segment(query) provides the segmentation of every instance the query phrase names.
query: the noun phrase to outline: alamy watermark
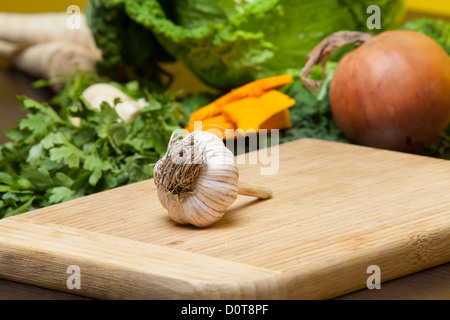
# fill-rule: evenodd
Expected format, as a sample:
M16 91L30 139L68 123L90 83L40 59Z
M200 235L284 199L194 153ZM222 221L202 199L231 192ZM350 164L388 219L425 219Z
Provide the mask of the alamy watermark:
M67 8L66 13L71 15L66 19L66 27L71 30L81 29L81 10L79 6L75 5L71 5Z
M79 266L75 265L71 265L67 267L66 273L71 275L67 278L66 284L68 289L72 290L73 289L81 289L81 271Z
M368 278L366 282L367 288L371 290L376 289L381 289L381 270L379 266L375 265L369 265L366 271L367 274L371 274Z
M367 20L366 24L368 29L370 30L377 29L381 29L381 10L379 6L375 5L371 5L367 8L366 12L367 14L371 14L371 15Z

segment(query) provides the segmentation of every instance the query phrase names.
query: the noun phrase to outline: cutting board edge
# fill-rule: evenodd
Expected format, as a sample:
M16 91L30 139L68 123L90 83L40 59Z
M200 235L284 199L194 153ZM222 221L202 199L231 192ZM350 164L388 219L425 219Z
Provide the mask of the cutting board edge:
M384 243L368 247L363 250L358 250L353 254L349 254L336 261L327 261L323 263L312 265L307 269L287 272L283 274L286 288L286 295L288 299L312 300L319 299L330 299L375 285L374 278L375 273L373 269L369 270L370 266L379 267L380 279L380 286L386 282L450 262L450 223L439 227L422 229L422 231L412 231L408 234L398 237L393 236ZM394 266L390 261L398 259L399 263ZM315 285L321 283L320 287Z
M277 299L284 298L284 291L279 282L279 272L259 267L203 255L107 235L98 236L89 231L56 225L39 225L22 218L18 219L6 218L0 226L0 278L99 299ZM106 251L116 250L122 254L128 250L147 249L154 252L141 252L142 260L149 262L148 256L154 253L155 263L138 263L140 253L132 252L128 257L137 259L130 261L112 261L111 256L105 255L105 259L100 265L94 255L79 250L92 244L91 237L98 243L98 247L93 248L100 256ZM79 266L81 277L88 280L81 280L82 290L69 289L66 282L70 275L66 271L69 266ZM195 273L188 275L182 271L178 272L173 268L181 259L191 272L198 272L197 277ZM107 289L112 278L118 287ZM59 242L51 249L46 245L55 240ZM62 244L76 243L76 247ZM146 270L147 265L155 269ZM201 276L209 271L211 275ZM5 228L12 229L10 234ZM219 280L211 279L216 276ZM17 238L11 239L11 235Z
M147 272L141 268L130 270L125 266L104 261L104 270L108 270L106 278L116 277L116 288L108 287L108 283L98 274L99 268L97 261L86 259L82 255L64 256L56 248L54 252L33 246L32 241L34 234L28 230L21 236L28 234L30 242L14 248L5 248L5 240L1 241L1 227L0 231L0 278L99 299L192 299L196 300L213 299L264 299L273 300L280 299L301 300L330 299L351 292L366 288L368 278L367 267L371 265L379 265L381 270L381 283L436 266L450 261L450 223L449 225L411 233L406 236L389 239L388 243L383 243L384 249L380 250L379 246L371 246L337 260L325 262L285 273L230 261L192 253L203 264L209 261L228 264L233 268L242 265L249 278L227 279L223 281L212 281L186 278L169 271L161 272ZM69 289L65 281L71 274L61 273L70 265L80 265L89 270L87 274L83 272L83 277L91 282L81 290ZM81 238L72 239L77 229L51 225L43 226L35 226L53 233L58 231L60 236L75 241ZM6 227L19 223L24 219L7 219ZM400 262L393 268L390 260L400 258ZM106 236L107 241L123 239L115 236ZM84 230L80 230L86 237L93 236ZM174 253L177 249L160 247ZM38 270L37 274L30 275L31 270ZM20 263L11 263L11 261L20 261ZM61 277L54 277L59 272ZM35 224L30 222L28 228ZM134 241L125 238L126 242ZM374 255L379 258L374 260Z

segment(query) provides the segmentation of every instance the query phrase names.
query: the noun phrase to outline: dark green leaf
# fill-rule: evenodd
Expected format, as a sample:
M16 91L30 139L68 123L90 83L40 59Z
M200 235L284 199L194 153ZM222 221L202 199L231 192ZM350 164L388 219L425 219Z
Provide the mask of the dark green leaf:
M61 172L57 172L55 175L54 180L56 185L64 186L69 188L73 183L74 182L73 179L66 175L65 173Z
M90 185L95 186L99 180L102 176L102 170L99 168L95 168L89 178L89 180L88 180Z
M38 168L29 166L25 168L24 167L23 173L33 185L37 187L37 188L45 191L47 189L53 186L54 184L53 180L48 170L42 166Z
M12 176L11 175L4 172L0 172L0 182L2 182L7 185L11 185L15 182Z
M7 213L3 215L3 219L4 218L17 215L25 212L29 210L29 208L32 204L35 198L34 197L30 199L22 205L16 209L15 210L7 211Z

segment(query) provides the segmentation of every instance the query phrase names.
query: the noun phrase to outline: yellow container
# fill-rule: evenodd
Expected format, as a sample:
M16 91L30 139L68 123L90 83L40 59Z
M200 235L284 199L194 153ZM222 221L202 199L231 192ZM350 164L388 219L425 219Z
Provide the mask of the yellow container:
M408 11L416 12L418 13L429 14L439 16L445 16L450 17L450 0L431 0L427 1L423 0L406 0L406 6Z
M83 11L86 4L89 0L48 0L44 1L28 0L21 0L19 1L1 1L0 6L0 12L13 12L28 13L51 12L66 12L68 7L71 5L77 5Z
M88 0L49 0L45 1L25 0L19 1L3 1L0 5L0 11L5 12L24 12L28 13L56 11L66 11L67 7L71 5L78 5L83 10L84 7ZM441 16L450 16L450 0L431 0L427 1L423 0L405 0L407 8L410 11Z

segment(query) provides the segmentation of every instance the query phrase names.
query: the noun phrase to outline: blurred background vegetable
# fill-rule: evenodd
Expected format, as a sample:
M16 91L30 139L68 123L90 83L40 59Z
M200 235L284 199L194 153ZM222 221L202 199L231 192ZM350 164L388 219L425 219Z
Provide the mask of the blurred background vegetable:
M67 27L68 16L66 12L32 14L10 13L0 12L0 58L6 59L15 68L38 78L53 79L72 75L77 69L86 70L91 70L95 68L97 62L101 60L101 52L97 47L92 34L87 26L84 14L79 14L79 28L71 29ZM61 87L53 88L58 91Z
M149 71L156 61L166 61L176 59L182 62L205 83L216 89L227 90L237 87L256 79L274 74L286 73L290 69L300 68L308 52L326 35L339 30L367 30L367 6L378 5L383 13L381 31L396 27L400 24L404 16L405 9L403 0L365 0L356 2L349 0L263 0L259 1L207 0L195 1L173 0L167 1L147 0L143 1L129 0L108 1L104 0L93 0L88 3L86 10L88 22L103 53L104 61L100 63L100 70L105 73L112 72L120 62L143 71Z
M314 64L326 64L327 58L333 50L349 43L358 43L358 47L344 56L339 62L330 85L330 101L333 117L339 127L352 142L372 147L408 152L418 152L429 146L442 132L450 121L450 58L441 46L431 38L418 32L407 30L390 30L374 36L370 33L342 31L331 34L321 41L310 53L301 78L309 89L317 89L319 82L309 80L307 76Z

